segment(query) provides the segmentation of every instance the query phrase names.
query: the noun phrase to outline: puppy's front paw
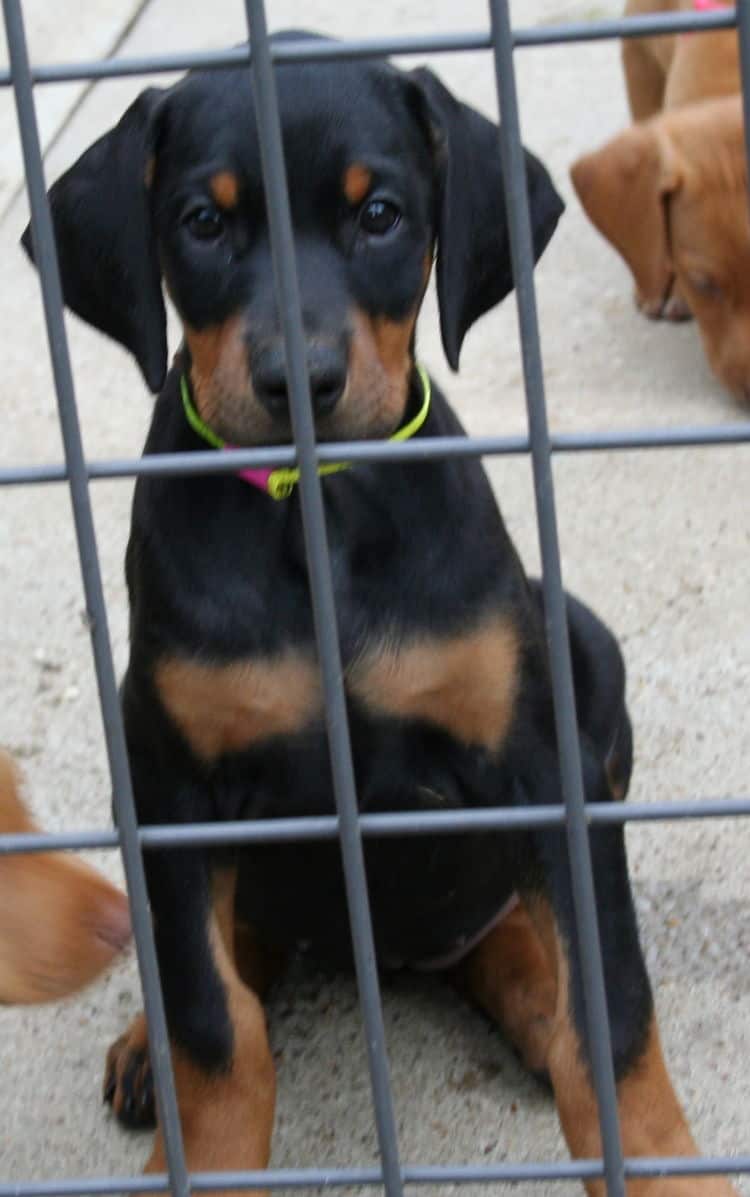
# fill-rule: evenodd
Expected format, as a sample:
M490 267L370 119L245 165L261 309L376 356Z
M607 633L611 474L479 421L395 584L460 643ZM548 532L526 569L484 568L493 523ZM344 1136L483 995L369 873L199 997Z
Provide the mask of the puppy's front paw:
M145 1017L142 1013L133 1022L127 1032L112 1044L107 1055L103 1091L103 1100L110 1105L119 1122L130 1129L153 1128L156 1124L156 1114L152 1071L150 1061Z
M676 322L682 322L692 319L692 313L688 303L676 285L666 302L663 309L663 317L668 320Z
M663 295L653 296L647 296L637 290L634 293L634 302L639 311L648 318L654 320L663 318L665 311L665 304Z

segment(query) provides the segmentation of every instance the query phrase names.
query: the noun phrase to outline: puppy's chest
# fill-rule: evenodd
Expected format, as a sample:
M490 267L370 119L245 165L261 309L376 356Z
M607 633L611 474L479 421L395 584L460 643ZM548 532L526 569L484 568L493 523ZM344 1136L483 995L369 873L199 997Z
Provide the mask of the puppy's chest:
M520 647L515 624L501 613L493 612L478 617L462 630L443 634L402 633L376 634L344 654L344 682L348 700L366 717L427 724L441 729L462 743L494 751L501 747L509 728L519 681ZM209 657L165 654L156 663L154 677L160 700L198 758L210 763L228 754L243 752L279 737L290 737L323 724L323 699L320 672L312 643L265 655L253 654L226 663L212 662Z

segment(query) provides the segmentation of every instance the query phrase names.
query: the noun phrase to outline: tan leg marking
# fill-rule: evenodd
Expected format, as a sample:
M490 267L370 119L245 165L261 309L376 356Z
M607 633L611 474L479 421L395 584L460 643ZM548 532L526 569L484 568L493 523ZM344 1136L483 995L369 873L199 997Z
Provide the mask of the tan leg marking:
M110 964L131 938L127 897L77 856L56 852L39 852L0 856L0 1003L37 1003L60 999L89 983ZM22 803L17 775L11 758L0 750L0 833L33 833L39 831Z
M234 1039L232 1063L226 1072L208 1075L193 1063L182 1049L173 1045L172 1054L179 1109L188 1168L193 1171L266 1169L269 1161L275 1104L275 1070L268 1041L265 1018L260 1001L243 983L238 974L227 943L232 941L234 920L234 872L223 872L217 876L214 888L214 906L209 934L215 961L225 988ZM165 1171L166 1163L162 1133L158 1129L153 1152L146 1166L146 1173ZM257 1194L262 1190L239 1190L231 1193L249 1192Z
M501 746L510 727L519 681L519 643L514 624L502 615L493 615L471 631L453 639L417 641L397 646L386 645L366 655L352 667L348 680L349 690L368 706L396 717L423 720L440 726L464 742L495 750Z
M540 1072L546 1069L549 1046L555 1023L557 985L554 965L542 943L527 910L520 903L492 930L456 969L457 982L501 1027L531 1071Z
M558 982L554 1031L549 1044L547 1067L552 1083L562 1128L572 1156L576 1158L594 1158L602 1155L596 1100L588 1069L584 1064L580 1041L570 1013L567 956L549 906L540 900L530 907L538 930L550 953L555 950ZM616 1086L623 1152L626 1157L651 1156L695 1156L699 1153L668 1075L662 1053L656 1020L652 1017L642 1054ZM735 1191L723 1177L679 1177L629 1180L626 1185L628 1197L727 1197ZM606 1197L606 1186L602 1179L585 1184L590 1197Z
M562 1128L573 1158L595 1158L601 1155L596 1099L569 1009L568 964L550 906L541 897L516 908L484 939L456 971L459 984L503 1027L527 1064L535 1071L547 1070L553 1086ZM661 1050L656 1022L652 1020L641 1056L616 1086L624 1155L629 1156L695 1156L698 1151L668 1077ZM735 1191L722 1177L631 1179L627 1184L628 1197L727 1197ZM605 1197L605 1183L598 1180L585 1184L590 1197Z
M234 952L237 971L242 980L263 1001L273 984L281 974L287 961L287 953L281 949L277 949L260 942L254 928L249 924L236 919L234 927Z
M140 1012L125 1033L112 1044L106 1058L103 1094L119 1121L132 1130L155 1126L154 1090L145 1014ZM220 934L225 945L232 936L232 955L239 978L263 1001L286 963L286 953L261 943L250 925L235 920L233 929L229 926L230 904L228 899L216 906L217 917L221 918ZM229 883L224 874L219 880L218 888Z
M155 683L165 707L199 758L210 761L226 753L237 752L272 736L293 734L312 722L319 714L321 701L319 672L315 660L289 649L277 658L242 661L226 665L209 664L175 657L162 659L156 666Z

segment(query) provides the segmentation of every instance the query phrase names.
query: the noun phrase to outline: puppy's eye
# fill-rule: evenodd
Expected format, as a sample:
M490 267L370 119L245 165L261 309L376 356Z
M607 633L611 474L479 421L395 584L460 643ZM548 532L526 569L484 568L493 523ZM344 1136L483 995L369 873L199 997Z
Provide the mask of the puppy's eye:
M220 213L213 207L206 205L194 209L188 213L183 222L191 236L197 240L204 241L216 241L221 237L224 231L224 221Z
M359 223L362 230L367 233L374 236L382 236L397 226L401 218L401 213L394 203L387 200L374 198L364 204L359 214Z

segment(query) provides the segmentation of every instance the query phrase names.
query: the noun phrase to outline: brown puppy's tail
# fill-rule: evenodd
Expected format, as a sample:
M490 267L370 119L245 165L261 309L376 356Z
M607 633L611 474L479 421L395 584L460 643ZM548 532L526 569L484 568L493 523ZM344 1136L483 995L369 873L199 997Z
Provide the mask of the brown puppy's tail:
M126 945L131 935L127 897L79 858L58 852L0 855L0 1003L39 1003L64 997L92 981ZM0 834L33 832L37 830L20 799L17 775L11 758L0 749Z

